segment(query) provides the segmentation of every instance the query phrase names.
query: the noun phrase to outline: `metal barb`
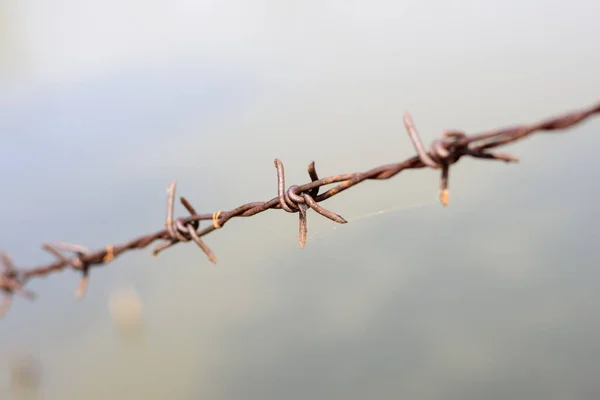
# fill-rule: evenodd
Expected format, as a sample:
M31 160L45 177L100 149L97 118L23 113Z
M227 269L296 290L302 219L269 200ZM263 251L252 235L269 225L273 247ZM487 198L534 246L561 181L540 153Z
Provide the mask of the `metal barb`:
M217 259L213 252L204 242L196 231L199 227L200 223L200 219L185 221L182 218L174 220L174 208L176 185L176 181L173 181L167 190L168 197L167 200L166 227L168 235L166 242L155 247L152 255L156 257L160 252L173 245L179 242L187 242L191 240L195 242L207 256L209 260L215 264L217 263ZM198 217L194 208L188 200L181 196L180 200L182 204L190 213L192 218Z
M15 267L8 253L2 252L0 255L0 262L4 268L0 276L0 289L3 293L2 299L0 302L0 318L4 316L12 304L12 298L14 294L18 294L30 300L35 299L35 293L23 288L27 278Z
M309 164L308 171L311 182L303 185L293 185L286 189L283 163L278 159L273 160L277 171L278 190L277 196L267 201L244 204L232 210L198 214L185 198L179 199L191 216L174 219L174 209L176 180L168 188L166 221L164 229L134 239L122 244L106 246L96 251L90 251L82 246L58 242L53 245L43 243L42 248L57 258L54 262L28 269L16 269L7 253L0 253L0 262L4 268L0 276L0 290L5 294L0 304L0 314L6 311L11 304L13 293L32 299L35 295L22 287L32 278L42 277L69 267L82 272L82 278L76 293L78 297L83 297L89 282L89 271L92 266L106 265L116 257L128 251L145 248L154 242L161 241L152 252L154 256L180 242L194 241L203 251L211 262L216 264L217 260L213 252L200 237L220 228L232 218L250 217L270 209L281 209L290 213L299 212L299 240L301 247L305 246L307 238L307 213L309 208L331 220L343 224L347 222L344 218L322 207L320 203L366 180L387 180L408 169L432 168L441 171L439 190L440 201L444 205L448 205L448 180L450 167L464 157L487 160L497 160L507 162L518 162L517 158L508 154L492 152L488 150L521 140L537 132L566 130L595 115L600 113L600 102L585 109L571 112L533 124L508 127L469 136L460 131L447 131L442 133L441 138L434 139L427 151L409 113L404 113L404 124L417 155L402 162L379 166L364 172L337 175L321 178L317 175L314 161ZM198 231L202 220L213 221L211 225ZM336 185L319 195L320 188L333 184ZM60 251L68 251L75 254L71 258L67 257Z

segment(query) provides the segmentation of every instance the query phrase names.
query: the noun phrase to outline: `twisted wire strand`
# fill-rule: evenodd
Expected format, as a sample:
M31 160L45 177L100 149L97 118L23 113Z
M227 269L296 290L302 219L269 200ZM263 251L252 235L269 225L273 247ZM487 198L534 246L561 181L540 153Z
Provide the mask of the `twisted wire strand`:
M319 178L313 160L307 168L311 182L301 185L292 185L286 188L283 163L278 159L273 160L277 173L278 196L264 202L251 202L228 211L221 210L200 215L185 197L179 199L190 215L186 217L174 218L176 180L167 187L167 207L165 229L138 237L125 243L107 246L100 250L92 251L83 246L59 242L53 244L43 243L42 248L56 258L54 262L26 269L16 268L7 252L0 253L0 262L4 268L0 274L0 290L5 294L0 304L0 315L4 314L10 306L13 295L17 294L31 300L35 299L35 294L24 287L30 279L45 276L71 268L81 274L81 280L76 292L77 298L83 298L88 286L91 268L108 264L123 253L136 249L143 249L157 241L163 241L152 250L153 257L180 242L194 241L212 263L217 264L217 258L201 237L221 228L231 219L241 217L250 217L270 209L281 209L289 213L299 213L299 230L298 239L302 249L307 243L307 212L309 208L332 221L342 224L348 223L343 217L323 207L320 203L366 180L387 180L408 169L428 168L440 170L439 199L445 207L449 201L449 168L463 157L509 162L518 162L517 158L509 154L494 152L488 150L521 140L537 132L566 130L600 112L600 102L587 108L567 113L536 123L492 130L470 136L460 131L447 131L442 133L441 137L433 140L428 150L423 144L410 114L404 113L404 124L417 155L401 162L379 166L364 172L349 173ZM320 188L333 184L338 184L320 194ZM210 225L200 229L202 221L212 221Z

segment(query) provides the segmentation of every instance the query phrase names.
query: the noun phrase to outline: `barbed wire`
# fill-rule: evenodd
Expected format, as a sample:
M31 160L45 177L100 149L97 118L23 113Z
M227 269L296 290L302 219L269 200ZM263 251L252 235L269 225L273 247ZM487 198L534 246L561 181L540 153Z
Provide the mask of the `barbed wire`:
M92 251L81 245L59 242L53 244L43 243L41 247L57 259L52 263L27 269L16 268L7 252L0 253L3 270L0 276L0 289L4 294L0 307L0 315L4 315L11 303L14 293L34 300L35 294L24 287L32 278L44 276L70 268L81 274L81 280L76 291L77 298L82 298L86 292L91 267L106 265L120 255L133 249L143 249L156 241L163 241L153 249L153 256L178 243L194 241L212 263L217 263L217 257L201 238L207 234L222 227L230 220L237 217L249 217L271 209L282 209L289 213L299 213L299 242L303 249L307 240L307 212L309 208L321 215L340 224L348 223L343 217L323 207L320 203L366 180L387 180L407 169L430 168L440 170L439 197L444 206L448 204L449 168L463 157L510 162L518 162L517 158L509 154L487 151L525 138L536 132L565 130L600 112L600 103L585 109L575 111L530 125L520 125L486 132L469 136L459 131L446 131L426 149L421 141L419 134L409 113L404 113L404 123L417 155L399 163L378 166L365 172L342 174L319 179L314 161L309 164L308 171L311 182L303 185L292 185L286 188L283 163L278 159L273 160L277 172L278 196L264 202L247 203L229 211L219 211L207 214L198 214L189 201L182 196L180 200L191 216L174 218L176 180L167 188L167 207L165 229L136 238L126 243L106 246L101 250ZM334 183L338 184L319 195L320 188ZM200 230L200 221L212 221L211 225Z

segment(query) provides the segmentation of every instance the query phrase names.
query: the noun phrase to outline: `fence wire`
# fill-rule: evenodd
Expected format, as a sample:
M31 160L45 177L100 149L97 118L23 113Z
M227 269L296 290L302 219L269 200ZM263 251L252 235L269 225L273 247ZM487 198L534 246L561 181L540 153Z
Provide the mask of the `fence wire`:
M289 213L299 213L299 232L298 239L302 248L307 242L307 212L309 208L322 216L341 224L348 223L343 217L323 207L320 203L366 180L387 180L408 169L429 168L440 170L439 195L441 203L445 206L449 200L449 168L463 157L510 162L518 162L517 158L508 154L488 150L521 140L537 132L564 130L574 126L600 112L600 103L587 108L572 112L529 125L521 125L470 135L457 131L444 131L439 139L434 139L427 150L423 144L409 112L404 114L404 123L411 141L417 154L403 162L379 166L364 172L342 174L321 178L317 174L314 161L309 164L308 171L311 182L301 185L293 185L286 187L283 163L278 159L273 160L277 172L278 196L264 202L247 203L229 211L217 211L213 213L198 214L187 198L181 197L180 201L190 214L186 217L174 218L176 182L172 182L167 190L167 206L165 228L159 231L141 236L122 244L108 245L94 252L81 245L59 242L53 244L43 243L41 247L55 257L55 261L48 264L26 269L15 267L8 253L0 252L0 261L3 267L0 277L0 288L4 294L0 307L0 315L4 314L11 304L13 295L17 294L29 299L35 299L35 294L24 287L31 279L70 269L74 270L81 274L81 280L76 291L76 296L81 299L86 292L91 268L106 265L123 253L136 249L143 249L155 242L161 242L153 250L153 256L178 243L194 241L212 263L217 263L217 257L201 237L221 228L230 220L239 217L249 217L273 209L281 209ZM320 188L332 184L338 184L320 194ZM210 221L209 225L200 230L201 221Z

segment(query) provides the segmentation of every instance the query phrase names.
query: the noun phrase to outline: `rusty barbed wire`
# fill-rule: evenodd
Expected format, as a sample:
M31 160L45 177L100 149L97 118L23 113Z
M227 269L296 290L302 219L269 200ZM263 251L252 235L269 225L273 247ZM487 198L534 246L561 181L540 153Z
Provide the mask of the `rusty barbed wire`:
M278 184L278 196L264 202L247 203L229 211L219 211L208 214L198 214L187 199L181 196L180 201L191 215L183 218L174 218L176 180L167 188L167 208L165 229L139 237L123 244L109 245L100 250L92 251L83 246L60 242L52 244L44 243L41 247L57 259L52 263L28 269L17 269L7 253L0 253L0 261L4 268L0 276L0 288L4 293L0 308L0 315L4 314L10 305L14 294L19 294L29 299L34 299L36 295L24 287L29 280L71 268L81 274L81 280L76 292L78 299L83 297L88 285L90 268L105 265L127 251L145 248L155 241L164 241L153 249L153 256L178 243L194 241L212 263L217 263L217 257L201 238L214 230L222 228L231 218L252 216L270 209L282 209L289 213L299 213L299 242L303 249L307 240L307 212L309 208L332 221L342 224L347 222L343 217L322 207L320 203L366 180L387 180L406 169L429 168L441 170L439 189L440 201L444 206L448 204L449 167L465 156L482 159L517 162L517 158L509 154L492 152L486 150L518 141L536 132L565 130L600 112L600 103L585 109L572 112L536 123L494 130L469 136L459 131L445 131L440 138L433 140L428 151L424 146L409 112L404 114L404 123L417 155L399 163L378 166L365 172L342 174L319 179L314 161L309 164L308 171L311 182L303 185L292 185L286 188L283 163L278 159L274 160ZM319 195L320 188L337 182L337 185ZM212 221L211 225L199 230L201 221ZM69 258L65 253L73 253Z

